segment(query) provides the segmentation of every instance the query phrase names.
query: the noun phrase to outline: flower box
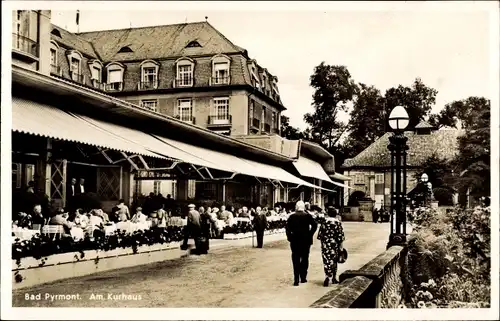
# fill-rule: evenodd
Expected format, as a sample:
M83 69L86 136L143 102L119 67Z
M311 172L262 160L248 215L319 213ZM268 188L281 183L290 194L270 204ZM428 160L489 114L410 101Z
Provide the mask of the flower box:
M136 253L130 248L120 248L108 251L91 250L83 251L83 257L81 252L71 252L51 255L38 260L32 257L20 258L19 266L14 259L12 262L12 272L14 277L17 272L24 279L20 282L16 282L13 276L13 289L23 288L63 279L82 276L111 270L180 258L183 252L179 247L179 242L172 242L163 244L145 245L138 247Z

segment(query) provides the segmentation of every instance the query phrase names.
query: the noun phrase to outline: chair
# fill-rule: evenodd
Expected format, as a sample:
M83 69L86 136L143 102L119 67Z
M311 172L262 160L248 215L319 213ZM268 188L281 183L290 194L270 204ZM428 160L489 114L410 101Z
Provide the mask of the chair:
M60 239L64 233L64 229L63 226L59 225L46 225L42 227L42 229L41 233L44 234L49 234L52 239L53 240Z

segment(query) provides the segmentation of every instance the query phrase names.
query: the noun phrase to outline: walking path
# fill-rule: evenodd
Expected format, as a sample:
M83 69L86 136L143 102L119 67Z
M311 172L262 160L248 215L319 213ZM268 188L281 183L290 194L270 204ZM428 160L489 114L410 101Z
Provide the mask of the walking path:
M282 240L264 244L264 249L251 248L251 240L228 241L220 240L212 240L209 256L190 256L179 259L101 273L78 278L63 280L56 282L13 291L13 306L34 307L225 307L273 307L294 308L307 307L331 289L322 286L324 277L320 251L320 243L316 239L311 251L308 283L293 288L291 255L288 243L283 236ZM346 264L339 265L339 274L348 269L357 269L384 251L388 239L389 225L360 222L343 222L346 236L345 248L349 251L349 258ZM65 295L78 294L78 298L69 300L44 300L46 292L50 295L61 294ZM26 300L26 294L40 294L43 300L36 301ZM109 300L108 293L112 296Z

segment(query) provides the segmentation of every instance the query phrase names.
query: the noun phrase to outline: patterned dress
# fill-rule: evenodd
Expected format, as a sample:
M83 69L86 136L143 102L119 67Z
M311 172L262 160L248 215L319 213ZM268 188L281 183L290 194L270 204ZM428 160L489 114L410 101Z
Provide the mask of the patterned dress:
M340 251L340 246L345 239L345 238L341 222L337 218L323 217L318 217L317 220L320 226L317 238L321 241L321 249L325 275L329 278L336 277L338 259Z

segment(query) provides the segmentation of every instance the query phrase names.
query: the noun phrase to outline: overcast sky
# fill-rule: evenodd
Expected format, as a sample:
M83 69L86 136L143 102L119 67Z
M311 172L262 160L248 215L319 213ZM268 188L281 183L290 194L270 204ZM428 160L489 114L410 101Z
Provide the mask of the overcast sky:
M438 90L437 101L433 111L438 111L448 102L474 95L489 97L490 24L488 12L471 10L463 11L424 10L416 11L372 11L326 10L303 12L286 12L275 8L268 11L229 11L204 9L199 11L160 10L150 11L98 11L97 2L92 2L92 11L82 5L80 16L80 32L88 31L180 23L202 21L208 16L208 21L234 43L247 49L251 57L278 77L282 100L293 125L305 129L303 114L311 111L312 91L309 85L309 78L315 66L324 61L329 64L346 66L356 81L374 85L382 91L399 84L410 85L416 77L421 77L424 83ZM75 10L52 11L52 22L71 31L76 31Z

